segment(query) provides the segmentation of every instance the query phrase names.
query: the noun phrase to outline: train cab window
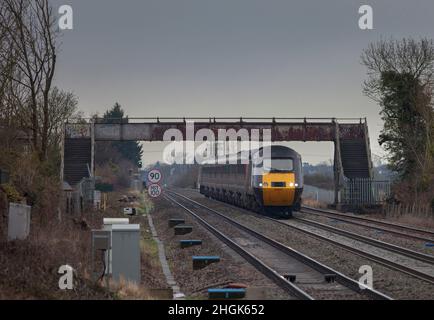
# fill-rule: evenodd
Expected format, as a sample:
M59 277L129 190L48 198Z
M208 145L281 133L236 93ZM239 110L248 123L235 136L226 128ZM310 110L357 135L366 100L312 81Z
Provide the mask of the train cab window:
M265 159L256 165L256 167L262 167L265 173L266 172L290 172L294 170L293 161L293 159L289 158L274 158L270 159Z

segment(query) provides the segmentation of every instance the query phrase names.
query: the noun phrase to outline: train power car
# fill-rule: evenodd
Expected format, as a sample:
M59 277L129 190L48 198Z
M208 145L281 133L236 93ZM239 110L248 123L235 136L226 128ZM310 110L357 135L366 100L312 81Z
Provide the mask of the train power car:
M258 149L250 153L244 164L242 162L242 153L237 153L237 164L206 164L201 167L199 175L199 184L200 194L257 212L277 215L281 217L290 217L293 210L298 211L300 207L301 196L303 188L303 180L301 156L294 150L285 146L275 145Z

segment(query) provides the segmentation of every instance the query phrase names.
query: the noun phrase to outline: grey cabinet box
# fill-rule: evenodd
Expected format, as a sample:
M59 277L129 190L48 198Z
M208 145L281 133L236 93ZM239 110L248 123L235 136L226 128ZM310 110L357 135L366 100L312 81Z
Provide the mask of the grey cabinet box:
M103 218L103 230L106 230L111 232L112 228L112 225L122 225L129 224L129 218ZM111 249L112 245L110 242L110 249L107 255L106 256L106 266L107 264L106 274L112 274L112 253Z
M23 204L13 203L9 204L8 229L8 241L19 239L17 240L23 240L27 238L30 232L31 207Z
M119 281L122 277L125 280L139 284L141 279L141 275L140 268L141 264L140 257L140 224L114 224L111 226L112 236L112 259L111 266L112 276L115 281Z

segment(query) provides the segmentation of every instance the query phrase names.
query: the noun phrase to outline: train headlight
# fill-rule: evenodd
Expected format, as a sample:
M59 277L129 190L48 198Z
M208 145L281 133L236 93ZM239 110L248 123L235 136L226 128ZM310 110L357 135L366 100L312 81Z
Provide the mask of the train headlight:
M298 187L298 185L299 184L295 183L295 187Z
M263 184L261 183L259 183L259 187L263 187Z
M294 185L293 181L292 183L291 181L289 184L290 187L293 187Z

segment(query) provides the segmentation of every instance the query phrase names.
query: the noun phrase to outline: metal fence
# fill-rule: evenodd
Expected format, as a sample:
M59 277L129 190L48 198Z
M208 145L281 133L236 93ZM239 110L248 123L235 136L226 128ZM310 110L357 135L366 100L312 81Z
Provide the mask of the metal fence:
M94 197L95 183L94 179L90 178L83 178L77 185L74 190L71 194L67 199L66 210L71 213L75 215L79 215L88 209L93 207L94 203Z
M344 187L342 191L342 196L341 200L343 204L356 205L372 205L381 204L385 202L390 195L390 181L385 181L375 180L367 178L357 178L355 179L349 179L345 180Z

